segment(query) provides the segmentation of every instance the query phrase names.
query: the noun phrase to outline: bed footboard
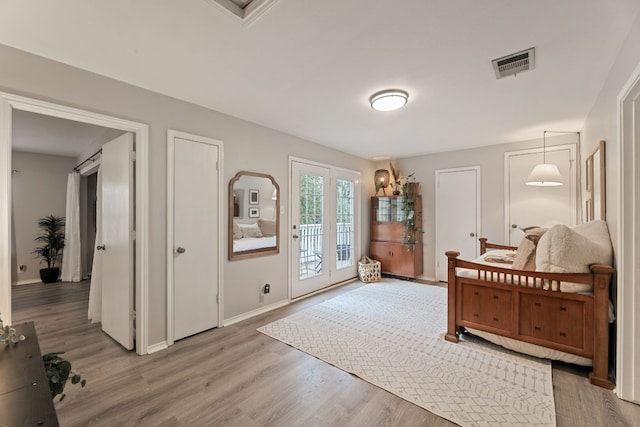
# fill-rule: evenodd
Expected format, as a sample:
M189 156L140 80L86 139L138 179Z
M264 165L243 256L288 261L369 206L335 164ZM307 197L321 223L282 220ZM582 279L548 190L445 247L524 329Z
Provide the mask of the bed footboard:
M515 270L485 265L458 259L459 251L450 251L445 253L448 259L448 312L446 341L457 342L464 326L592 359L593 371L590 375L590 383L607 388L613 388L608 376L609 323L608 316L610 277L614 269L604 265L591 265L591 273L550 273ZM560 282L593 285L593 295L562 292ZM467 269L465 275L456 275L459 268Z

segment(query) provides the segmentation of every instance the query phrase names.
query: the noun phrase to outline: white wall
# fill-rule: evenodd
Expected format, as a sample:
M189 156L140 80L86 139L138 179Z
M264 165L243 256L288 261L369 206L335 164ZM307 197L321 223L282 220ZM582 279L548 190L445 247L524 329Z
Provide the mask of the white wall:
M223 181L227 182L240 170L272 174L281 187L281 205L287 207L289 202L288 159L290 155L360 171L364 181L363 192L372 192L369 182L373 181L373 170L370 162L305 140L210 110L14 49L0 44L0 90L98 112L148 124L150 128L150 206L149 233L150 237L149 318L149 345L164 342L166 335L166 260L166 166L167 130L172 129L213 138L224 142ZM284 214L281 218L281 252L277 255L227 262L227 253L222 254L224 269L224 318L227 319L287 299L288 242L286 238L289 226L288 218ZM271 283L271 292L261 300L258 292L259 286L266 282ZM366 248L369 236L367 221L361 237L362 247ZM363 197L362 211L364 218L368 218L368 199ZM220 200L228 201L226 189ZM222 224L228 224L226 209ZM226 231L221 237L227 241Z
M38 244L33 240L40 233L37 223L40 218L51 214L65 217L67 177L69 173L75 165L75 158L12 151L12 169L20 171L12 176L13 209L12 222L12 283L28 282L35 280L39 281L39 269L47 267L31 253ZM18 270L21 264L26 266L26 271Z

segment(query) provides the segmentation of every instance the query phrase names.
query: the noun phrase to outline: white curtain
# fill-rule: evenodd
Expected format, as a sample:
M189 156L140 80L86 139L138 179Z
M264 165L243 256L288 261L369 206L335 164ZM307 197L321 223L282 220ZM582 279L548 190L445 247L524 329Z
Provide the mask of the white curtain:
M97 173L96 204L96 235L90 285L88 312L88 317L92 323L96 323L101 322L102 304L102 267L101 252L96 249L98 245L102 245L102 200L101 177L101 168L99 168Z
M66 208L65 231L65 246L63 252L61 280L69 282L77 282L81 280L81 262L80 219L79 198L80 176L78 172L73 172L68 175Z

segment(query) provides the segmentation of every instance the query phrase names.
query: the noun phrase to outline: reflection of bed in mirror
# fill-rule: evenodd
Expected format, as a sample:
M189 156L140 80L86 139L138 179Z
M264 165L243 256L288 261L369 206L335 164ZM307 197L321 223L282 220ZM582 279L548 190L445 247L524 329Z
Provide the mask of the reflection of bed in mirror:
M275 253L279 253L279 240L278 236L279 226L279 187L271 175L243 171L237 173L229 184L229 260L239 259Z
M276 246L276 222L272 220L263 220L261 219L256 222L248 223L234 221L233 232L233 252L237 253L260 249L271 248Z

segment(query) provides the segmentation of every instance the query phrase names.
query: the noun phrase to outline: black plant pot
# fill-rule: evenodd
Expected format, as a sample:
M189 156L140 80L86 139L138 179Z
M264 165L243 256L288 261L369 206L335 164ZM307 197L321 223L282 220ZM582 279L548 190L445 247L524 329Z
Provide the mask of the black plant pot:
M40 277L42 282L46 284L47 283L52 283L58 281L58 278L60 274L60 270L59 267L54 267L52 268L46 268L40 269Z

